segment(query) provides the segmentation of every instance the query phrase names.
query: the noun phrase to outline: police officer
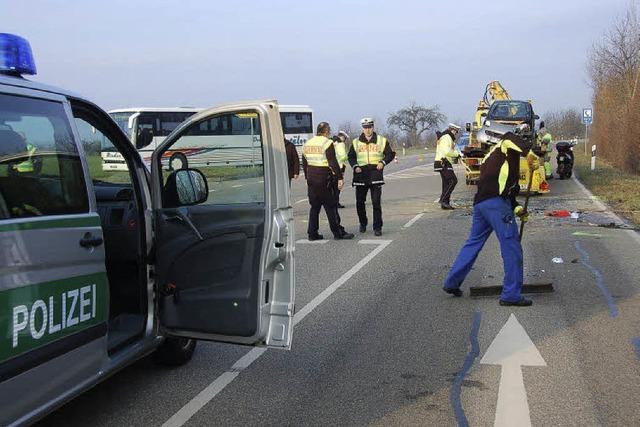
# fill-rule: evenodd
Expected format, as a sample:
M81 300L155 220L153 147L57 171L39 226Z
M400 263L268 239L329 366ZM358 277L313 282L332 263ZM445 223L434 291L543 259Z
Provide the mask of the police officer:
M529 214L515 201L519 190L519 174L520 156L526 157L531 147L519 134L528 130L528 124L518 126L518 134L510 132L503 135L501 140L496 144L485 158L480 170L480 175L474 200L473 219L470 235L460 252L444 282L444 291L457 297L463 296L460 287L471 269L479 253L492 231L495 231L500 244L505 274L502 293L500 299L500 305L511 306L531 306L533 301L521 297L521 289L523 282L523 255L515 216L526 222Z
M329 124L325 122L318 123L316 136L308 140L304 145L302 163L308 187L308 198L310 206L308 229L308 239L311 241L324 239L322 235L318 233L320 208L324 207L330 227L335 239L352 239L354 235L346 232L340 224L336 205L337 199L333 189L335 185L340 190L343 186L343 176L336 159L336 154L333 141L329 137L331 130Z
M381 236L383 223L381 205L382 184L384 184L383 171L385 165L394 160L395 153L387 142L387 139L374 131L374 122L372 118L366 117L360 121L363 131L359 138L353 140L348 155L349 162L354 171L353 184L356 188L356 204L360 225L360 232L365 233L368 222L365 205L368 191L370 191L373 208L373 228L375 236Z
M287 160L289 181L291 187L291 180L298 178L300 170L300 166L299 157L296 149L294 144L289 140L285 138L284 140L285 144L285 151Z
M461 155L455 147L455 138L460 130L459 126L450 123L447 130L440 134L438 139L434 165L434 170L439 172L442 180L442 191L439 201L442 209L449 210L454 209L450 204L450 197L458 181L452 166L452 162L456 161Z
M553 150L553 142L552 135L548 131L545 126L544 120L540 122L539 130L537 136L538 142L540 146L540 150L544 157L544 162L545 176L546 180L554 178L553 177L551 162L551 154Z

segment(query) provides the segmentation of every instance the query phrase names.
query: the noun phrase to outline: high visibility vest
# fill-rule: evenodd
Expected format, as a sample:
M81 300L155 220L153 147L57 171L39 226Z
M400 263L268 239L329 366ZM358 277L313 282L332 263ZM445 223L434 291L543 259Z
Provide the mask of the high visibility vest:
M376 165L384 160L384 153L387 143L387 139L377 134L377 139L375 144L362 142L358 139L354 139L352 143L357 156L357 164L361 166L368 165Z
M326 156L326 150L333 144L332 140L324 136L314 136L305 143L303 147L303 154L309 166L322 167L330 167Z
M482 162L483 163L492 155L494 151L499 150L506 156L509 149L522 153L522 150L514 143L508 139L503 139L494 146L490 151L484 158ZM509 165L506 158L500 169L498 178L499 190L499 194L501 194L505 191L508 178L509 174Z
M337 160L340 167L341 168L347 163L348 157L346 150L345 143L343 142L337 142L334 144L336 155Z
M447 132L437 141L437 146L435 158L436 161L443 161L446 157L450 162L457 157L458 153L455 149L455 145L454 141L451 136Z

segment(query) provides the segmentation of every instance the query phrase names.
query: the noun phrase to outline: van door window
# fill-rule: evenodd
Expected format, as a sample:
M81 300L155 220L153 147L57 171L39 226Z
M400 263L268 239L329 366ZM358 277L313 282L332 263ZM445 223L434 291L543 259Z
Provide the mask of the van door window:
M90 176L95 186L110 184L116 185L131 184L131 179L129 170L124 157L109 139L104 134L82 118L75 117L75 120L77 129L86 155L89 168ZM118 170L111 167L115 158L123 165Z
M225 114L209 118L191 126L185 133L180 136L162 156L165 181L169 175L169 169L175 169L175 163L183 168L198 168L207 178L209 189L209 198L205 203L219 205L263 203L265 199L264 185L263 151L260 121L256 112Z
M81 162L63 105L59 102L10 95L0 94L0 219L17 218L84 213L89 211L88 195Z

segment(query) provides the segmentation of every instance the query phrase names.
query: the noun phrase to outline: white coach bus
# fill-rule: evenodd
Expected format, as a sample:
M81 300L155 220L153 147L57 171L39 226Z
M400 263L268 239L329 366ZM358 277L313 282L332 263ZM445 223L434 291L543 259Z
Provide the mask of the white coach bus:
M223 120L203 122L198 129L191 130L190 135L181 139L180 144L164 154L163 161L170 169L175 170L193 166L221 165L250 166L262 162L262 154L255 136L251 130L256 126L255 122L256 118L249 115L237 115L232 117L228 116ZM174 108L130 108L113 110L108 113L128 136L139 152L145 164L149 165L152 153L168 134L191 116L199 112L201 108L172 107ZM299 148L313 135L312 109L305 105L280 105L280 113L284 136ZM103 170L127 170L127 165L120 154L103 148L101 152Z

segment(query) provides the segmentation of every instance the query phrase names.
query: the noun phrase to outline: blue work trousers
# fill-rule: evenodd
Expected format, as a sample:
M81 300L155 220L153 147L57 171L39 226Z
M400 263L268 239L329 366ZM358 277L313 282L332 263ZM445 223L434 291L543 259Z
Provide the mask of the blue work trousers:
M443 285L448 289L459 288L470 271L478 255L491 233L495 231L500 244L501 253L503 258L504 274L503 288L501 297L503 301L515 302L521 300L521 290L523 282L523 253L519 238L518 228L510 202L502 197L494 197L478 203L474 206L472 227L470 235L454 263Z

